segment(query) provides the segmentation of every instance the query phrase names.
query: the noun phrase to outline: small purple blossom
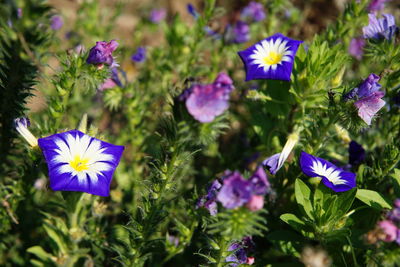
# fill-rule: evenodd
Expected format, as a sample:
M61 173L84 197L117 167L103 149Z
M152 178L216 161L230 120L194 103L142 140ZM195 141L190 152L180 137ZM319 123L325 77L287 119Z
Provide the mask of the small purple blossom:
M203 123L212 122L215 118L215 117L220 115L228 108L229 104L229 94L233 89L232 80L224 73L220 73L216 79L213 84L205 84L207 85L197 84L193 85L190 89L185 91L184 94L187 96L186 101L186 106L189 113L197 120ZM228 81L227 76L229 79Z
M173 235L169 235L168 233L167 238L168 242L172 245L176 247L178 247L179 243L179 237Z
M382 231L384 235L381 239L382 241L387 242L392 242L396 240L397 238L398 233L399 229L397 227L392 221L388 220L383 220L385 221L380 221L378 224L378 226Z
M72 130L62 133L55 134L44 138L38 139L38 144L42 151L48 166L50 186L55 191L78 191L101 196L109 196L110 186L113 174L120 161L124 148L123 146L114 145L89 136L77 130Z
M306 153L301 151L300 162L300 167L304 174L310 177L321 177L324 185L336 192L341 192L350 190L356 186L356 174L351 172L346 171L325 160Z
M99 90L102 91L106 89L110 89L116 87L116 86L123 87L123 85L119 77L119 73L117 68L115 67L114 66L111 70L111 77L105 80L105 81L101 86L100 84Z
M146 48L144 47L138 47L138 48L135 53L131 56L131 59L135 62L140 63L145 61L146 59Z
M118 46L118 43L114 40L109 41L111 42L99 41L101 42L96 42L96 45L90 49L88 57L86 61L89 64L99 65L104 64L111 65L115 65L114 60L112 54Z
M222 186L222 184L217 180L215 180L208 189L207 194L199 199L197 205L196 204L196 208L203 207L209 210L211 216L212 215L213 216L217 214L217 203L216 203L218 191Z
M244 19L250 19L256 21L256 22L264 20L266 16L263 5L260 3L253 1L252 1L242 10L241 14L241 18Z
M370 13L381 11L383 8L384 10L385 3L391 1L389 0L371 0L367 8Z
M231 43L244 43L250 40L250 30L249 26L246 22L242 21L238 21L233 25L228 24L225 30L225 38L226 42Z
M277 33L261 41L238 53L245 66L246 74L246 81L258 79L268 79L290 81L290 78L294 62L294 58L298 48L302 41L294 40L287 37L280 33Z
M162 8L158 9L153 9L150 14L149 19L152 23L157 24L164 20L167 14L167 13L166 9Z
M222 203L225 208L232 209L242 206L250 200L252 195L252 186L249 181L244 179L241 174L237 171L230 173L223 181L223 185L219 192L217 196L217 200Z
M363 48L364 48L366 43L364 39L362 38L353 38L350 43L348 50L349 54L355 58L359 60L361 60L364 53Z
M52 16L51 21L51 28L54 30L58 30L62 27L64 23L62 17L58 15L54 15L56 16Z
M248 181L249 181L252 187L252 193L256 195L264 195L268 192L269 192L271 187L267 177L267 175L262 166L259 166L253 174L249 179Z
M363 28L363 32L364 38L381 39L383 38L387 40L391 40L397 30L397 26L395 24L395 20L392 14L383 14L383 18L377 19L375 14L369 14L369 25L364 27Z
M349 164L353 165L352 166L361 164L365 159L365 151L363 147L361 145L354 141L351 141L349 145L349 150L348 148L349 156Z
M255 245L250 236L248 236L243 238L240 242L235 242L230 245L228 249L229 252L233 252L232 254L227 257L226 256L225 262L231 263L229 265L229 266L234 267L238 266L241 264L248 264L250 265L254 263L254 258L252 257L248 257L248 254L253 252Z
M278 170L279 170L281 166L278 165L279 160L281 153L277 153L266 159L262 162L262 165L266 167L269 171L271 174L275 175Z
M396 222L400 223L400 198L399 198L394 201L394 205L393 209L389 212L387 217L391 220Z
M23 15L23 11L22 8L18 8L17 11L17 15L18 19L21 19Z
M187 3L187 9L188 13L194 17L196 19L200 18L199 17L199 14L195 8L190 2L188 5Z

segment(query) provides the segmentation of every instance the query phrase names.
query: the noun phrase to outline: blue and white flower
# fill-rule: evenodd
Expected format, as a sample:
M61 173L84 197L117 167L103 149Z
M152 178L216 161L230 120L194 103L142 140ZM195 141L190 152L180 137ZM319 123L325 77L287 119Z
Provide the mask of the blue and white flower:
M341 192L350 190L356 186L356 174L351 172L346 171L325 160L306 153L301 151L300 162L300 166L304 174L310 177L321 177L323 184L331 189L336 192Z
M50 187L56 191L79 191L101 196L108 196L113 173L119 163L124 147L111 144L89 136L77 130L72 130L67 132L55 134L38 140L39 146L41 149L48 165L50 183Z
M290 78L294 62L294 58L298 48L302 41L294 40L287 37L280 33L277 33L269 37L238 53L244 63L246 71L246 81L257 79L269 79L290 81Z

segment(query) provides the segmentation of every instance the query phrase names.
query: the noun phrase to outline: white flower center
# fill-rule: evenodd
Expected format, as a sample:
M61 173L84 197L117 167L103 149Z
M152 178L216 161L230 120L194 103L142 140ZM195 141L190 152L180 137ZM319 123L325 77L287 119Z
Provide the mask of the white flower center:
M341 179L340 173L342 173L338 170L335 170L335 168L331 167L328 168L327 165L326 165L319 161L313 161L313 166L311 167L314 172L319 176L321 176L326 177L329 181L335 185L347 184L346 183L348 182L345 180Z
M291 47L287 46L288 41L279 38L274 41L272 39L268 41L264 39L260 44L256 44L254 52L249 58L253 59L252 64L257 64L259 68L263 68L264 72L269 71L271 67L273 71L276 70L277 66L281 64L285 61L289 62L292 60L290 56L292 52L287 50Z

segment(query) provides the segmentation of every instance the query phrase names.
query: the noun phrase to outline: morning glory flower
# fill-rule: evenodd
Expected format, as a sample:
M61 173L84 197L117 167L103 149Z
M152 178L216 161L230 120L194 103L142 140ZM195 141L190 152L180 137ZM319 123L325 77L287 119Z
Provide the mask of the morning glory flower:
M146 59L146 48L144 47L138 47L138 48L135 53L131 56L131 59L135 62L136 62L140 63L145 61Z
M62 27L64 23L62 17L58 15L56 15L51 18L51 28L54 30L58 30Z
M114 60L112 54L117 47L118 47L118 43L114 40L109 41L111 42L99 41L101 42L96 42L96 45L90 49L88 57L86 61L89 64L100 65L104 64L111 65L115 65Z
M287 37L280 33L277 33L261 41L238 53L244 63L246 72L246 81L258 79L268 79L290 81L290 78L294 62L294 58L298 48L302 41L294 40Z
M349 154L349 164L353 165L358 165L364 161L365 159L365 151L363 147L361 145L354 141L351 141L349 144L349 150L348 148Z
M164 20L167 14L167 13L166 9L162 8L160 9L153 9L150 14L149 19L152 23L157 24Z
M189 90L185 90L183 99L186 99L186 106L189 113L197 120L203 123L211 122L218 116L222 114L229 106L229 95L233 88L233 82L226 73L220 73L212 84L205 84L207 85L197 84L193 85Z
M385 38L383 39L391 40L393 36L396 32L397 31L397 27L395 24L395 18L390 14L383 14L383 18L377 19L375 14L369 14L369 25L364 27L363 28L363 32L364 38L380 39Z
M238 21L233 25L228 24L225 30L225 38L226 42L233 43L244 43L250 40L250 30L249 26L246 22L242 21Z
M50 187L55 191L79 191L101 196L108 196L113 173L119 163L124 147L111 144L89 136L77 130L73 130L52 135L38 140L39 146L43 153L48 166L50 183Z
M365 40L362 38L353 38L350 43L348 50L349 54L355 58L359 60L361 60L364 53L363 49L365 45Z
M250 19L256 21L256 22L264 20L266 16L265 13L264 8L262 4L254 1L252 1L242 10L241 15L241 17L244 19Z
M304 174L310 177L321 177L324 185L336 192L341 192L350 190L356 186L356 174L351 172L344 171L344 170L325 160L306 153L301 151L300 162L300 166Z
M297 143L299 139L299 135L297 133L293 133L291 134L290 134L286 143L281 153L278 153L273 155L262 162L262 165L266 167L270 172L271 174L275 175L277 171L281 168L286 160L289 156L294 147Z
M386 102L381 99L385 94L381 91L378 90L382 87L378 82L380 78L378 75L372 73L357 87L351 90L350 92L343 96L344 100L347 101L354 98L359 99L353 104L358 110L358 114L363 121L369 125L370 125L373 117L385 104Z
M217 196L217 200L222 203L223 206L228 209L233 209L241 206L248 202L251 198L252 194L252 186L249 181L244 179L241 174L237 171L231 172L226 175L223 181L223 185L219 192Z
M209 214L213 216L217 214L217 202L216 204L217 196L218 192L222 185L218 180L215 180L208 189L207 194L199 199L199 200L196 206L197 208L202 207L206 208L211 213Z
M32 147L36 147L38 145L38 141L36 137L30 132L28 128L30 125L30 121L28 118L22 117L14 120L14 122L15 128L18 132Z

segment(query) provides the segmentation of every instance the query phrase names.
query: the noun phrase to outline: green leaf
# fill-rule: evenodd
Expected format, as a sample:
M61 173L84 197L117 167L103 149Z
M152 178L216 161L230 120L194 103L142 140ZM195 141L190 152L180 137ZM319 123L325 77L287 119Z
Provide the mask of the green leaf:
M302 180L298 179L296 179L295 184L295 195L297 203L301 206L302 210L308 217L312 219L313 215L312 214L313 210L311 202L311 191L308 187Z
M373 208L380 209L385 209L383 208L391 209L391 206L389 202L381 196L378 192L370 190L364 189L358 189L357 191L356 198Z
M38 246L34 246L27 249L27 252L31 253L35 255L43 261L52 261L52 255L46 252L42 247Z
M290 213L285 213L287 214L282 214L280 217L281 220L288 224L296 230L300 232L303 230L307 229L307 225L299 218L295 215Z
M394 173L390 176L393 178L394 188L396 195L400 195L400 170L398 169L394 169Z

